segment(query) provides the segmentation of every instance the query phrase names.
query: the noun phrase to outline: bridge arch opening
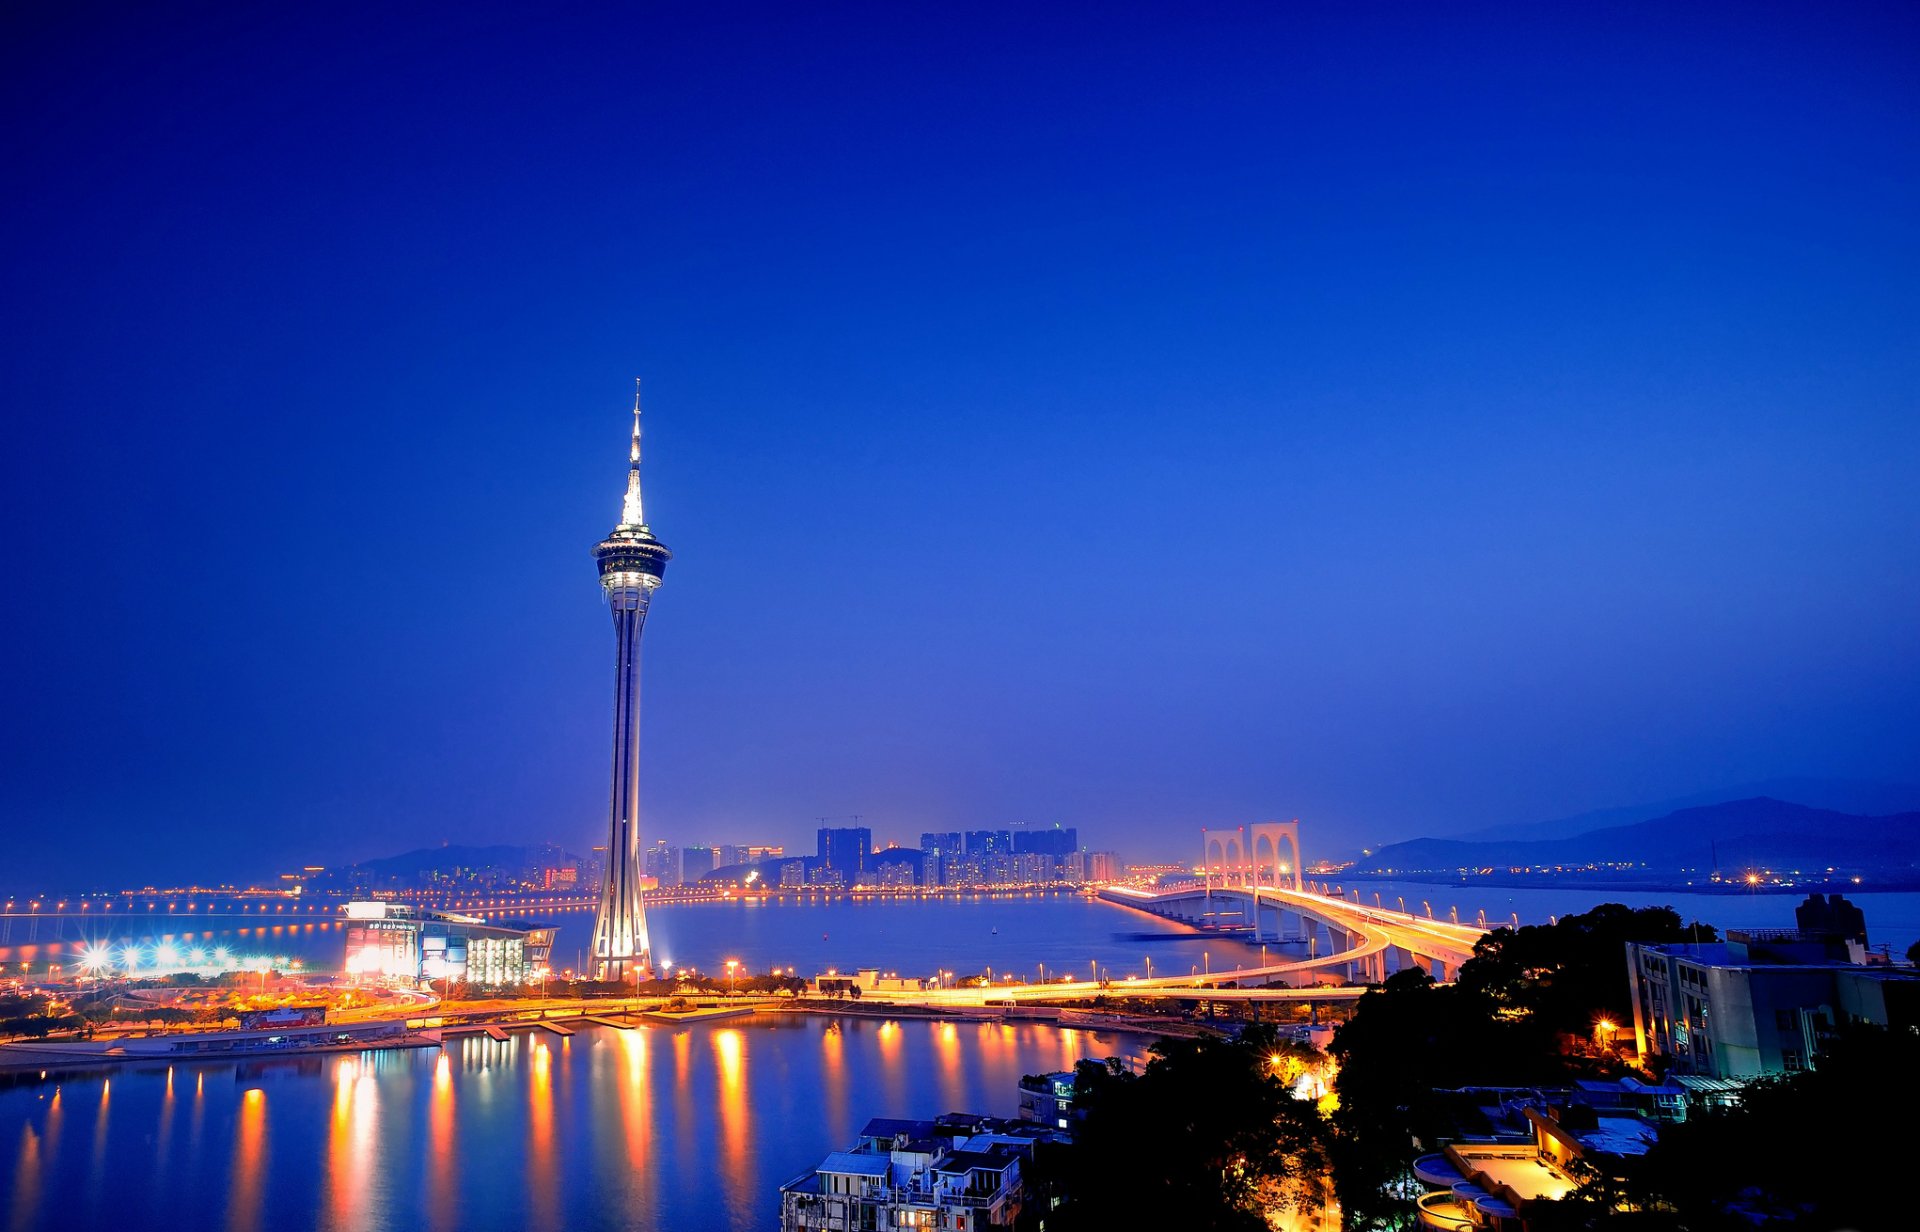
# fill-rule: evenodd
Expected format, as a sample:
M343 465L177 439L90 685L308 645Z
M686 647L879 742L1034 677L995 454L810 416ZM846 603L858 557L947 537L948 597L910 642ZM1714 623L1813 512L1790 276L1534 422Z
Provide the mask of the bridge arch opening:
M1254 882L1299 891L1302 887L1302 863L1299 844L1299 820L1295 819L1285 822L1261 822L1250 827L1254 857L1252 872ZM1281 850L1283 843L1286 850L1284 857Z
M1237 831L1223 834L1206 834L1203 870L1209 881L1217 878L1222 887L1237 879L1244 879L1247 871L1247 848Z

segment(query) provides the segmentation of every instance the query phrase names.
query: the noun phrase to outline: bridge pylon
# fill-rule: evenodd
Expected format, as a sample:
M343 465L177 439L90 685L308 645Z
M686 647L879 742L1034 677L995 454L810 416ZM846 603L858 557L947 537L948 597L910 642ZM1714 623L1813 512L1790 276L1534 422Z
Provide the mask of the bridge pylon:
M1299 891L1304 887L1299 840L1299 819L1287 821L1269 821L1240 826L1233 830L1213 831L1203 828L1203 873L1209 885L1251 887L1268 886ZM1287 850L1282 856L1282 843Z

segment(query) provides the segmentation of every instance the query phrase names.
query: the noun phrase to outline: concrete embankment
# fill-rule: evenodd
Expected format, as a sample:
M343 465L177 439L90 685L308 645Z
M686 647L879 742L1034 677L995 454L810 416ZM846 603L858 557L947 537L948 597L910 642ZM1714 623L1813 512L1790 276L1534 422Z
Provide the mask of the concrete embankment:
M1180 1038L1197 1038L1226 1035L1221 1028L1185 1020L1147 1015L1113 1014L1064 1007L1031 1005L1005 1006L945 1006L895 1005L834 1000L810 999L766 1008L763 1012L884 1020L921 1020L1007 1024L1033 1022L1080 1030L1092 1030Z

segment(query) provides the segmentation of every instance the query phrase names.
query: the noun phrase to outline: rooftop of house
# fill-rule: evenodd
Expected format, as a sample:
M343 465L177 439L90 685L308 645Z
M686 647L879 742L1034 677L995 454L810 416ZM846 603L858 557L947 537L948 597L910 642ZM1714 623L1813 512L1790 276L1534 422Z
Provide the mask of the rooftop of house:
M1475 1193L1468 1196L1480 1202L1480 1195L1499 1189L1509 1192L1524 1202L1542 1199L1558 1200L1577 1188L1577 1182L1556 1166L1533 1151L1495 1144L1457 1144L1453 1149ZM1460 1193L1462 1187L1456 1184L1453 1191Z
M1526 1114L1543 1140L1550 1137L1567 1144L1579 1155L1603 1154L1617 1156L1643 1155L1657 1140L1659 1131L1655 1124L1630 1111L1575 1104L1526 1109Z
M890 1175L891 1161L887 1155L840 1151L829 1155L815 1170L819 1173L885 1178Z
M884 1118L874 1118L869 1121L860 1133L863 1138L895 1138L903 1135L913 1138L927 1138L932 1136L935 1125L933 1121Z
M933 1171L938 1173L955 1174L979 1170L1002 1172L1016 1163L1016 1158L1008 1153L961 1150L954 1150L937 1159L933 1165Z
M1612 1115L1603 1113L1597 1117L1597 1124L1594 1128L1575 1130L1575 1136L1584 1148L1590 1151L1620 1156L1645 1154L1657 1142L1658 1132L1656 1127L1643 1119L1632 1115Z

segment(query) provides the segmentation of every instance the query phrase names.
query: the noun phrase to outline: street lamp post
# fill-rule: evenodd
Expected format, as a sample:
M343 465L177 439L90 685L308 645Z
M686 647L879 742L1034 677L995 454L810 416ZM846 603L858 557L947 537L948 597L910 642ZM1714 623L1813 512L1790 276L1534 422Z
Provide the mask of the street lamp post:
M728 993L729 997L733 996L735 991L734 983L735 975L735 971L738 964L737 960L729 959L725 963L728 976Z

